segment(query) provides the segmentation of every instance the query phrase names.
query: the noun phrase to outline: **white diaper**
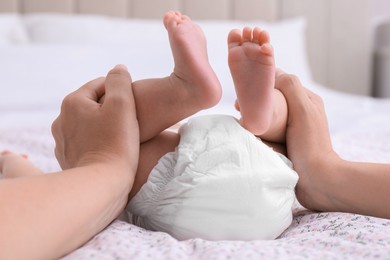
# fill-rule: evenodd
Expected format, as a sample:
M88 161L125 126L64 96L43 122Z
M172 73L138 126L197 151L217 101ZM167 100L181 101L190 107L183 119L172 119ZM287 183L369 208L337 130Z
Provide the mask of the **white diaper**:
M133 223L150 230L163 231L180 240L195 238L201 238L209 240L238 240L275 239L292 223L292 205L295 199L294 188L299 177L293 169L285 163L289 160L278 154L250 133L241 127L234 117L221 115L194 117L180 129L181 138L180 143L174 152L169 153L162 157L151 173L147 182L129 203L126 209L133 215Z

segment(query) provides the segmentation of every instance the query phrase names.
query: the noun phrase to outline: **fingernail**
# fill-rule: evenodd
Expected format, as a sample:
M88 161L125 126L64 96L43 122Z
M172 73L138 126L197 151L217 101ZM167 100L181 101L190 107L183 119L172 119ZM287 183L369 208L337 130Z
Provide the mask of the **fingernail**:
M119 64L117 65L113 68L118 69L128 70L128 69L125 65L121 64Z

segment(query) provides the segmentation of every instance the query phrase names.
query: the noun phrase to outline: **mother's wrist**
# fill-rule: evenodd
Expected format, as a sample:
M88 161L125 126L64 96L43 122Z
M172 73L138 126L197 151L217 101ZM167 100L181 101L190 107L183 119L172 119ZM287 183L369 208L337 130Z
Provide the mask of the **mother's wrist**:
M344 200L345 198L344 193L349 184L348 169L347 171L348 166L348 162L344 160L338 156L334 156L331 160L328 161L324 167L328 174L326 176L323 180L323 186L325 190L328 201L327 206L329 211L343 211L345 202Z

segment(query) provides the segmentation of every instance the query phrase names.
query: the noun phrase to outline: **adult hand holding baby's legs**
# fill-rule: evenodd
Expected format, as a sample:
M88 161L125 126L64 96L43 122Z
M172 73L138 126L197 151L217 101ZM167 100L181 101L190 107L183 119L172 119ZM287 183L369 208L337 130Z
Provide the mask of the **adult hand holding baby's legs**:
M42 174L23 158L6 152L0 155L0 170L6 179L0 179L0 207L8 214L0 214L0 245L6 245L0 252L0 259L56 259L77 248L103 229L117 217L126 205L129 192L132 187L138 164L139 146L139 133L130 76L124 67L119 66L110 71L106 77L93 80L65 98L60 115L53 124L52 130L56 143L56 155L64 171L53 174ZM105 94L105 102L98 103ZM24 245L20 251L20 244Z
M60 164L63 169L86 165L95 162L102 163L107 162L111 164L118 163L122 166L130 167L129 172L135 172L138 160L139 138L139 131L136 116L134 99L131 84L131 78L127 70L124 66L117 66L109 72L106 78L102 77L91 81L65 98L62 105L61 113L52 126L52 130L56 143L55 153ZM105 96L103 104L98 103L103 96Z
M288 106L289 114L286 136L287 151L288 155L300 177L296 189L296 194L299 201L302 205L312 210L333 211L330 195L333 185L334 176L331 176L334 172L341 160L332 148L324 106L321 98L309 90L305 89L297 77L293 75L288 74L278 71L276 78L276 88L280 90L286 98Z
M337 211L354 213L386 218L390 218L390 205L386 202L390 194L390 164L348 161L341 159L332 148L324 106L320 97L303 87L297 77L279 72L276 79L276 86L284 95L287 101L289 112L289 118L287 127L286 140L288 155L300 177L296 189L296 195L301 204L310 210L327 211Z

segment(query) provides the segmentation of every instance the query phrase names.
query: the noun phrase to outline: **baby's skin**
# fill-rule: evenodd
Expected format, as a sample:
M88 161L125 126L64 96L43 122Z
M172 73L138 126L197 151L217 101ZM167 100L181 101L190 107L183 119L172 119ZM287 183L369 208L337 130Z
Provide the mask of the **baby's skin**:
M228 60L237 95L237 104L242 116L240 122L242 126L254 134L260 136L268 131L273 120L275 73L275 66L273 48L270 42L269 34L257 26L253 29L245 27L242 32L236 28L228 34ZM168 33L175 64L174 70L170 78L172 84L177 93L188 95L186 99L180 96L179 100L189 100L183 105L199 110L208 108L217 104L221 96L221 87L218 79L210 65L208 59L205 35L199 26L191 21L190 18L177 12L172 11L165 14L163 21Z
M188 102L181 105L197 106L197 109L205 109L213 106L217 104L221 97L221 88L220 83L208 60L206 38L201 28L196 24L192 22L190 18L176 11L172 11L165 14L163 22L168 32L169 40L171 47L175 66L170 78L171 82L178 88L175 89L182 89L186 90L188 97Z
M241 125L257 136L264 134L270 127L273 114L273 103L275 79L275 66L273 49L270 43L270 38L268 33L260 28L256 27L253 29L245 27L242 32L237 29L230 31L228 38L228 60L229 66L236 90L237 98L236 107L241 111Z

